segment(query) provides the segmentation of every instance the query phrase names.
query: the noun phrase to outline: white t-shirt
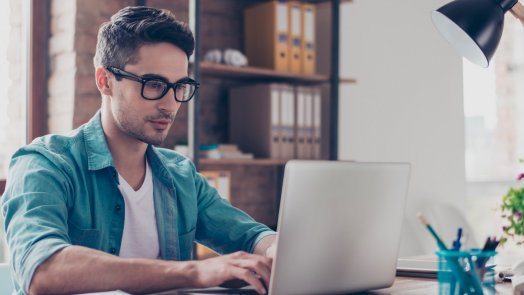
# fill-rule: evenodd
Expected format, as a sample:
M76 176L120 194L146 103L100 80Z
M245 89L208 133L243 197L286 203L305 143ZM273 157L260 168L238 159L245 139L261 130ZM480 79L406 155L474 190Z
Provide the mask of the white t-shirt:
M146 173L144 181L141 187L136 191L132 188L124 178L119 173L119 180L120 184L118 187L124 198L125 204L125 216L124 227L119 256L131 258L148 258L155 259L159 257L159 243L154 204L153 195L153 179L151 169L146 160Z

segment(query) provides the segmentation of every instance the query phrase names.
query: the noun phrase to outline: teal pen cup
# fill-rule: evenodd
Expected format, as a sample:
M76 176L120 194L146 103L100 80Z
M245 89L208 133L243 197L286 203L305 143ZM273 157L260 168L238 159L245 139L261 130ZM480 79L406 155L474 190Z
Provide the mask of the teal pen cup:
M441 250L436 252L439 259L439 267L437 276L439 284L439 295L446 295L481 294L496 294L495 285L495 270L491 267L486 267L493 261L493 257L496 255L496 251L482 251L478 249L474 249L466 251Z

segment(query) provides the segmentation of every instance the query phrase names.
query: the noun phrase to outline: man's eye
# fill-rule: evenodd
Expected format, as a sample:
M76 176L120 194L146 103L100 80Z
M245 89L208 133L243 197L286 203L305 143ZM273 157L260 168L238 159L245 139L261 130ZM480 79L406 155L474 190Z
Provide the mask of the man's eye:
M160 81L148 81L147 83L146 81L146 86L150 88L157 89L162 89L164 88L166 84Z

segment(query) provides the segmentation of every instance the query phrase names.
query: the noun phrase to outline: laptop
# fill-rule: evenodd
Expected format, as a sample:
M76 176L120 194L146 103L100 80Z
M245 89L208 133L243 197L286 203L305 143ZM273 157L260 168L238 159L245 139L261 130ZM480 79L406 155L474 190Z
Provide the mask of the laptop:
M277 295L306 294L320 294L358 292L388 287L394 282L410 172L410 165L406 163L367 163L336 161L317 161L293 160L286 163L278 225L278 240L276 257L273 262L269 294ZM201 290L179 290L175 293L160 293L163 294L248 294L255 290L228 290L216 288Z
M437 278L438 270L438 257L434 254L425 254L416 256L402 257L398 258L396 273L397 276L411 277L432 278Z

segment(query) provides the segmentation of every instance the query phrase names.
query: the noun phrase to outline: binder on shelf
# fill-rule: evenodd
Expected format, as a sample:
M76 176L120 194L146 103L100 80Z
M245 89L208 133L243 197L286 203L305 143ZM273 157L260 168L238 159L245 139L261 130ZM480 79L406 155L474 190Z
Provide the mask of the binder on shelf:
M270 152L268 158L281 159L281 129L280 108L281 92L280 85L274 84L270 90L270 118L271 116L270 125L270 147L269 145Z
M322 120L322 102L321 89L318 87L312 87L313 107L313 140L312 155L313 159L321 159L322 155L321 148L322 144L321 140L322 140L321 132L322 126L321 128Z
M244 48L250 66L260 67L273 69L279 71L287 72L289 67L289 50L288 46L289 38L289 25L288 6L286 2L274 1L259 4L246 8L244 15L245 28L244 33Z
M281 123L281 159L287 160L295 158L295 105L295 97L294 88L289 85L282 84L281 87L281 119L280 117Z
M304 151L306 159L312 159L313 157L313 118L313 95L312 88L308 87L305 93L305 132L305 146Z
M231 200L231 173L228 171L218 171L218 187L217 189L220 195L224 198L228 200Z
M301 4L301 54L301 72L304 74L314 74L316 71L316 48L315 31L316 23L315 6L311 4Z
M296 157L299 159L307 159L306 133L305 117L306 99L306 94L307 88L299 85L296 89L296 135L296 141L295 139L296 147Z
M300 2L294 1L289 1L288 4L288 18L289 38L288 42L289 52L289 71L293 73L301 73L302 51L302 17L301 6Z
M231 173L228 171L223 170L219 171L201 171L200 173L208 182L211 186L215 188L221 197L227 200L230 200L231 184Z
M272 83L270 84L258 84L231 88L229 94L229 130L230 128L229 137L231 142L237 144L241 150L254 154L256 158L266 158L281 159L283 154L281 127L281 102L282 88L281 84Z

